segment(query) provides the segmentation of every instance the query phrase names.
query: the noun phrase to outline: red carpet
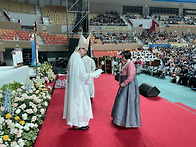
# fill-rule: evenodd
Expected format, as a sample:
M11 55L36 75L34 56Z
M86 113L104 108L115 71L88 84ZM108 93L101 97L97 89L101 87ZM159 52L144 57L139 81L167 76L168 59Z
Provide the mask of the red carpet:
M183 108L192 112L196 114L196 109L194 109L179 102L175 102L175 104L176 104Z
M63 106L64 102L64 89L55 89L43 124L39 135L36 142L35 147L192 147L196 146L196 115L185 109L164 99L159 97L155 98L146 98L141 95L141 115L142 127L137 129L126 129L118 127L112 124L112 120L110 116L111 111L114 100L118 87L118 83L114 80L114 76L109 74L103 74L97 79L95 79L95 96L94 100L92 104L94 118L89 122L90 129L86 131L73 130L70 126L66 125L66 120L62 119Z

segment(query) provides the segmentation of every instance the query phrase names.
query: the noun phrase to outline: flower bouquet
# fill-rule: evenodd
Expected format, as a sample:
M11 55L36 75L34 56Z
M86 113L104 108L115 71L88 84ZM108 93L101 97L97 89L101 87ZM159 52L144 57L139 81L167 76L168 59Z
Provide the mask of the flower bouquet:
M114 72L116 73L120 73L121 67L117 62L115 65L114 63Z
M45 86L45 82L43 82L43 79L38 78L36 79L30 80L25 84L23 83L11 82L8 84L3 86L0 90L0 146L4 147L11 146L22 146L20 147L27 146L32 146L36 139L39 132L39 128L38 127L42 124L45 117L46 110L48 105L51 98L49 92L49 88Z
M55 78L56 76L52 70L52 65L50 63L46 62L44 62L44 63L40 65L37 69L38 73L38 76L40 76L40 78L44 78L47 83L52 82Z

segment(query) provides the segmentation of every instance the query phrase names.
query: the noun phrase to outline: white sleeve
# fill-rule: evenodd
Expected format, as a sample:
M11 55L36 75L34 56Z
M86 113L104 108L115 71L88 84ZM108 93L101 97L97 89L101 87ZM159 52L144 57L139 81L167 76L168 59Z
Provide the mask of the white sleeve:
M95 71L96 67L95 62L92 58L91 61L91 70L92 72Z
M94 72L90 73L90 76L93 78L98 78L103 71L102 69L99 69Z

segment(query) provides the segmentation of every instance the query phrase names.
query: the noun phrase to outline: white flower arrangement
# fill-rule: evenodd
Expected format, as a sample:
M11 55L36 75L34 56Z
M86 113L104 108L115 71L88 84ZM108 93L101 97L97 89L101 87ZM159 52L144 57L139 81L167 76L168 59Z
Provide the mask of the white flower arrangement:
M120 73L121 69L121 65L116 62L113 67L114 69L115 74L116 73Z
M52 82L55 78L56 76L52 70L52 65L50 63L46 62L44 62L44 63L40 65L37 69L38 71L38 76L39 74L40 78L44 78L44 79L46 83Z
M52 87L46 87L45 82L43 82L43 78L36 78L38 79L29 80L28 83L30 88L27 89L27 83L26 85L23 83L11 82L7 85L3 85L3 86L0 90L0 145L1 147L5 146L6 147L8 146L15 147L32 146L33 143L35 143L39 130L38 126L42 125L49 102L51 98L50 92L51 88ZM6 92L8 88L10 92L10 100L11 104L9 110L8 110L4 107L4 103L5 99L4 99Z

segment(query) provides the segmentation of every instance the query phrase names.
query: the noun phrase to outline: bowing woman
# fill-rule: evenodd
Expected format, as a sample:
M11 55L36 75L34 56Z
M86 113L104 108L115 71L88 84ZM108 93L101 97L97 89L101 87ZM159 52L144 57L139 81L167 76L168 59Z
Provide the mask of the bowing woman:
M140 98L138 84L136 76L136 70L135 66L131 61L130 59L131 55L130 51L126 50L125 50L121 52L121 54L122 58L121 58L124 63L121 70L120 74L119 83L119 87L114 103L111 115L113 119L113 123L119 126L122 126L128 128L134 128L141 127L140 110Z

